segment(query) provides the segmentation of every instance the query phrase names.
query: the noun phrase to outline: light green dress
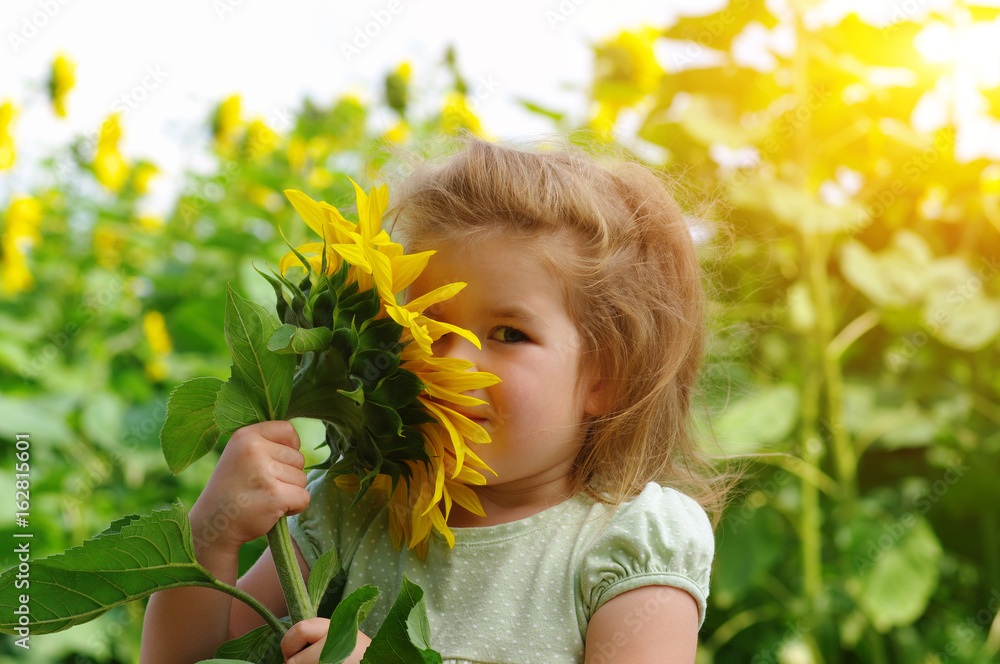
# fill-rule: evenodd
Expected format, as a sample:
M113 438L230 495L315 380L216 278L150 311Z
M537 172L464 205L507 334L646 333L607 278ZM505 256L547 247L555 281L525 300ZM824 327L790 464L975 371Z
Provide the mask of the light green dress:
M411 551L394 549L389 535L387 511L370 491L352 511L347 509L353 497L314 472L309 475L310 507L289 519L289 530L311 567L323 552L334 546L348 572L344 596L367 583L378 587L382 594L360 629L370 636L375 635L399 591L403 574L424 589L433 647L441 653L446 664L475 663L580 663L583 657L588 621L601 605L623 592L648 585L672 586L690 592L699 606L699 626L704 620L714 546L713 532L706 514L694 500L677 491L650 483L636 498L611 513L611 507L580 495L522 520L490 527L453 529L456 541L453 550L439 533L432 534L424 561ZM637 616L625 629L642 629L642 615Z

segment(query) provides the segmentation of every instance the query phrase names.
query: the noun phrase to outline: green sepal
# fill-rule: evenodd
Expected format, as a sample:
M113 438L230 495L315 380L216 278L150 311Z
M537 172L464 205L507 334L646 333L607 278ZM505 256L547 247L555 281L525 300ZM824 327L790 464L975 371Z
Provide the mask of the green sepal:
M301 355L307 352L321 351L328 348L333 334L329 328L321 327L306 329L285 324L278 328L272 335L267 345L268 350L281 354L292 354Z

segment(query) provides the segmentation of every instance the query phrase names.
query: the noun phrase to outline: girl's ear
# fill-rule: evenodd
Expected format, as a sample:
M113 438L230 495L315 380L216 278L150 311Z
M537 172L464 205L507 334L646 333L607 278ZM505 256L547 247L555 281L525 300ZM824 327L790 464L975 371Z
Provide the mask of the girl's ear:
M607 410L609 406L608 401L609 397L608 380L601 378L589 378L586 388L584 404L584 411L587 416L599 416L604 414Z

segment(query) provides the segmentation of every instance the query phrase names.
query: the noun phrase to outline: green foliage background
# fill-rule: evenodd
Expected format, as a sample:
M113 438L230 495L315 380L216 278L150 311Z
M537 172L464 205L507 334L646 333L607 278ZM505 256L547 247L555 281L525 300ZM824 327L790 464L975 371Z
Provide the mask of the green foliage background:
M850 15L834 25L805 27L800 10L775 17L759 3L738 2L718 13L610 38L594 47L595 77L587 127L573 126L571 110L530 107L580 144L598 146L615 134L625 145L652 144L662 149L656 166L677 179L690 213L715 232L701 245L712 297L713 335L700 410L725 451L746 460L747 474L717 533L717 558L699 658L703 662L992 662L1000 651L1000 454L998 250L1000 246L1000 164L956 159L957 120L928 136L909 122L917 102L950 68L923 64L912 43L921 26L906 19L875 27ZM37 239L25 259L35 285L0 299L0 458L11 470L14 434L31 432L33 556L59 552L99 532L121 514L146 513L179 497L191 506L213 468L205 461L176 477L168 471L156 440L171 388L191 376L227 376L229 360L221 329L226 285L268 306L274 295L252 266L273 263L286 251L279 227L294 245L306 239L305 228L279 192L289 187L346 208L354 196L345 175L378 180L387 139L410 146L464 129L481 131L453 53L445 61L454 83L435 114L416 118L408 108L417 89L406 66L385 76L369 105L347 96L329 103L306 101L286 128L241 120L236 99L224 100L209 123L218 167L211 174L190 175L170 217L157 224L140 214L144 173L134 164L119 187L96 166L94 146L81 139L44 162L44 182L30 193L42 206ZM142 606L134 605L62 634L32 639L31 662L137 662ZM763 71L736 64L730 46L750 22L792 29L797 47ZM652 59L651 42L665 37L689 43L678 54L717 50L718 66L702 67L697 57L679 54L664 73ZM752 166L722 167L715 160L720 146L755 149ZM972 6L932 20L996 21L997 10ZM391 110L401 122L388 136L372 132L368 117ZM1000 89L980 91L993 118L1000 117ZM0 643L0 662L25 660L6 637ZM0 473L5 496L13 496L13 471ZM13 525L3 519L0 540L12 543ZM5 569L16 562L7 546L0 557ZM245 551L248 564L263 546L257 542ZM10 210L1 232L16 232ZM886 79L883 67L910 73ZM628 117L637 135L621 133Z

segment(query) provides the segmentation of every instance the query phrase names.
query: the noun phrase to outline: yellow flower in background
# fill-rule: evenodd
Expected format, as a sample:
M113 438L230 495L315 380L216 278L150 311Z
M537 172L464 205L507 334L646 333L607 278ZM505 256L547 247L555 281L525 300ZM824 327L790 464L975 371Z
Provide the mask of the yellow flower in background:
M327 274L338 272L345 260L350 266L347 283L356 282L360 291L375 287L382 305L377 320L389 316L402 327L400 368L415 374L423 386L417 400L436 422L419 425L429 463L407 462L411 471L408 482L399 482L389 497L390 531L397 549L405 541L423 557L432 530L438 530L452 546L455 540L446 522L454 502L477 514L483 514L482 507L470 484L482 485L487 481L481 471L493 471L466 445L466 439L480 445L491 442L488 433L480 426L452 408L485 403L462 393L494 385L500 379L486 372L470 371L472 364L465 360L433 356L432 343L445 334L455 332L479 346L478 338L467 330L427 318L422 312L429 306L452 297L466 285L462 283L447 284L404 305L398 305L396 295L406 289L424 270L433 250L410 255L381 228L381 219L388 205L388 190L384 185L367 193L355 183L358 217L357 223L345 219L333 205L315 201L295 189L284 192L299 214L324 242L306 244L296 249L317 272L325 256ZM291 251L278 264L282 273L302 263ZM341 477L335 481L347 490L361 486L359 477ZM371 486L390 491L390 477L382 474Z
M329 170L321 166L317 166L310 169L307 178L307 182L311 189L324 189L330 186L333 181L333 175Z
M153 215L139 215L135 220L138 226L143 230L149 232L159 232L164 226L164 221L161 217Z
M653 44L660 35L660 31L650 27L644 27L634 32L623 31L617 36L598 45L595 49L595 80L593 94L595 100L618 107L631 106L644 98L656 90L664 73L656 59Z
M135 168L133 172L133 183L135 188L138 193L143 194L148 193L150 180L155 176L159 174L159 170L155 165L148 162L140 162Z
M293 173L301 173L305 165L307 146L305 139L298 135L294 135L290 140L286 152L287 158L291 169Z
M240 126L240 119L241 99L239 95L233 95L219 104L214 115L212 127L217 148L224 150L230 150L235 142Z
M452 134L467 129L478 136L483 136L483 130L479 119L470 107L467 99L464 95L457 92L450 92L446 95L445 103L442 113L442 129L445 133Z
M101 266L112 270L121 264L121 252L125 244L125 239L122 234L113 229L107 228L99 228L95 231L93 240L95 257Z
M95 174L99 182L113 192L119 191L124 183L128 174L128 168L124 159L118 150L118 144L121 137L120 117L118 113L112 113L102 125L99 135L97 148L93 164Z
M275 132L267 126L265 122L258 118L252 121L247 129L246 146L246 151L249 157L256 158L267 156L276 149L278 138Z
M31 197L21 197L11 202L5 215L2 239L0 237L0 251L2 258L0 265L0 280L4 293L11 295L30 289L35 283L27 264L27 256L31 250L41 239L39 231L42 210L40 201Z
M13 165L15 158L15 153L13 141L10 131L10 127L16 112L12 102L6 101L0 107L0 170L8 168Z
M164 358L172 351L172 342L166 327L163 315L157 311L150 311L143 317L143 331L148 344L152 352L153 357L147 362L145 367L147 375L153 380L162 380L169 375L169 368Z
M412 67L410 61L402 61L397 67L394 73L404 82L407 83L410 81L412 73Z
M402 144L410 137L411 133L409 125L404 121L400 121L382 135L382 141L394 144Z
M70 60L63 54L59 54L55 59L52 66L48 87L51 101L56 115L63 118L67 117L66 102L66 97L75 84L75 63Z

